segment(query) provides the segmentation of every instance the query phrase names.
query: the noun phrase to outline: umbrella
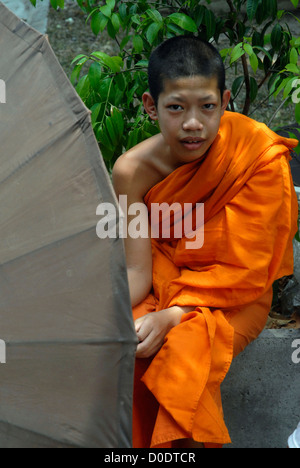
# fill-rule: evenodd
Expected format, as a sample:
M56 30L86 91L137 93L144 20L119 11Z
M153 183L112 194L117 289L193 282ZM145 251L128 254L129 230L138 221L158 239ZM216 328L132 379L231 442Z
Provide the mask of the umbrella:
M0 201L0 352L2 356L0 367L0 448L80 447L95 448L130 447L133 375L136 340L131 313L123 246L121 239L99 238L95 230L100 218L95 214L100 203L111 203L117 209L117 202L91 127L90 113L81 101L61 68L46 38L18 18L0 3ZM3 343L7 354L3 358Z

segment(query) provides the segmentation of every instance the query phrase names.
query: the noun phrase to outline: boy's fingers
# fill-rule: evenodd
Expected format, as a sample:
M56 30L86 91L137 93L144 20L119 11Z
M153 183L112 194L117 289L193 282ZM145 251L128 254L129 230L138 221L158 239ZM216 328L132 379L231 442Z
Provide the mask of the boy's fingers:
M136 319L134 323L136 332L138 332L140 329L142 324L147 316L143 316L141 317L137 319Z
M136 331L138 338L140 342L145 340L151 332L151 326L150 328L148 323L148 325L143 321L139 322L141 323L136 323Z
M146 339L140 342L137 347L136 356L138 358L145 358L149 357L153 354L152 350L151 341L151 334L149 334L146 338Z

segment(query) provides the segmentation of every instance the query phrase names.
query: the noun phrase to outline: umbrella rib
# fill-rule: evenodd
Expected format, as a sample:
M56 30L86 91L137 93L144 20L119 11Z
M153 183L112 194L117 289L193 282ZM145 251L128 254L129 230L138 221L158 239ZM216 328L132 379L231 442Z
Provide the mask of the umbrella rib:
M61 447L61 445L66 446L70 448L75 448L78 446L69 443L67 442L65 443L55 438L51 437L48 436L40 432L34 431L31 429L27 429L26 427L15 424L6 420L1 420L0 418L0 423L8 425L10 427L18 429L16 430L25 431L27 435L28 433L36 435L43 438L43 440L51 442L57 442Z
M26 257L26 256L37 253L47 248L51 247L51 248L60 243L62 243L77 236L82 234L87 233L96 229L95 226L93 226L86 229L67 236L53 241L49 243L37 248L38 249L31 250L19 256L15 257L3 262L0 262L0 268L14 262Z
M64 339L56 340L34 341L17 341L19 340L11 341L6 340L6 344L8 348L12 346L42 346L42 345L46 346L69 345L97 345L95 346L110 344L108 343L117 344L115 343L122 344L131 344L136 343L135 337L131 339L127 338L118 337L110 337L108 338L104 338L100 340L98 339L81 339L67 340L69 339L63 340Z
M64 128L64 130L55 137L51 139L51 140L28 157L23 161L14 169L13 169L11 173L4 178L5 179L0 180L0 185L6 182L18 172L23 169L26 165L31 163L35 159L41 155L55 144L64 139L65 136L69 133L71 129L79 127L81 128L85 119L89 115L87 114L74 121L68 128Z

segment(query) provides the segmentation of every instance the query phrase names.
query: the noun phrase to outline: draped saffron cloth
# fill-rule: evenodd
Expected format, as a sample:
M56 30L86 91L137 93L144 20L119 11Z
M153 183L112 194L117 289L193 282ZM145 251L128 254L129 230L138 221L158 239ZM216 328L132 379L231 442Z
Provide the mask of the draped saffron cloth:
M174 305L195 307L194 311L183 315L181 322L168 333L162 347L153 358L136 360L133 421L133 447L171 447L172 440L191 438L208 446L217 446L231 442L224 420L221 401L220 386L230 367L233 357L258 335L264 327L272 300L272 284L276 279L293 273L293 253L292 240L297 230L298 205L289 167L290 151L299 142L278 136L264 125L237 113L225 112L216 139L204 158L181 166L150 190L145 198L151 220L152 205L166 203L178 208L186 203L195 208L198 203L204 203L204 243L199 249L189 248L190 237L184 231L182 239L174 235L178 216L175 212L170 216L172 227L169 238L161 237L152 238L153 264L153 292L147 299L133 310L134 320L150 312L166 309Z

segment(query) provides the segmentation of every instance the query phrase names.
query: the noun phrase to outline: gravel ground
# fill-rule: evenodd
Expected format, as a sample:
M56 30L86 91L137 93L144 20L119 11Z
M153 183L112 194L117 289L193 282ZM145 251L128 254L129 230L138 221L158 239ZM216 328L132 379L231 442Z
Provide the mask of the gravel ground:
M68 76L70 76L72 69L71 63L75 56L82 53L88 54L96 50L100 50L109 54L117 55L118 49L115 41L110 38L105 31L97 37L92 33L89 23L86 20L86 16L79 8L76 2L72 0L66 0L66 6L64 10L55 11L50 7L48 22L48 34L50 42L61 64ZM257 110L251 109L251 117L262 122L268 123L277 108L281 103L281 97L275 101L265 102L261 104ZM295 121L293 106L289 105L282 108L277 114L272 123L272 126L280 126L289 125ZM293 33L299 35L299 25L296 21L291 19L289 24ZM230 88L235 76L232 70L229 69L227 73L227 86ZM259 99L256 105L265 98L267 94L266 88L262 88L259 93ZM242 107L242 95L241 99L237 102L238 106L237 110L241 111ZM226 47L221 42L219 46L221 48Z

